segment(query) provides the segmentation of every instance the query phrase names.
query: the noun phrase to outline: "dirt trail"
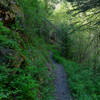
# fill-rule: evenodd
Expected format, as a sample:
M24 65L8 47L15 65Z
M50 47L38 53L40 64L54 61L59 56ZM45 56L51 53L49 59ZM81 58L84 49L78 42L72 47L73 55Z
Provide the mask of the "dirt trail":
M56 66L56 70L54 71L55 75L55 79L54 82L56 89L55 98L56 96L55 100L72 100L70 93L68 84L67 80L67 76L63 66L62 65L55 62L52 57L52 53L50 56L52 63Z

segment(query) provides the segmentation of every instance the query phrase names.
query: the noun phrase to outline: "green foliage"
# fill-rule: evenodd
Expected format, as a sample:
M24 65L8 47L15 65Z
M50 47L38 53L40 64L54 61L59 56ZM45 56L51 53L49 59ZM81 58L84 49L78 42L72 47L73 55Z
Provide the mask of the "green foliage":
M53 99L52 92L53 90L52 79L53 78L48 76L48 69L47 65L49 61L49 55L48 50L49 46L40 35L40 38L38 35L40 31L40 28L42 24L42 19L41 21L44 12L42 7L42 3L37 0L33 1L34 0L28 1L30 0L16 0L18 6L20 6L20 10L21 10L24 16L21 16L21 19L17 14L16 17L15 23L8 28L3 25L3 22L0 22L0 100L15 100L13 99L20 100L49 100ZM21 20L22 23L21 24L19 20Z
M100 34L99 36L100 31L99 22L100 19L99 14L99 9L97 8L99 5L99 1L92 2L92 6L89 4L86 6L83 5L83 3L76 0L78 5L80 2L80 5L74 6L70 3L56 0L15 0L15 2L8 0L10 6L16 6L18 10L18 15L16 12L12 12L15 14L15 20L12 25L12 23L6 23L6 18L0 18L4 21L0 22L0 100L14 100L12 99L21 100L49 100L53 99L52 94L52 88L53 90L52 82L52 78L47 74L50 73L47 65L49 61L49 56L48 49L51 47L44 41L43 34L48 42L51 35L58 41L60 53L55 51L54 59L64 65L69 77L69 82L71 90L73 95L76 100L100 100L100 89L97 87L100 87L100 76L99 71L100 69L99 64L100 66L99 59L100 59L99 54L99 40ZM59 53L67 58L73 59L78 62L82 63L84 62L90 65L88 66L83 66L73 62L66 60L58 55ZM10 24L8 29L5 24ZM90 2L94 0L90 0L89 2L84 3L85 4L90 3ZM77 12L79 10L85 13ZM6 16L10 21L10 14L9 18ZM73 0L67 0L72 2ZM76 17L75 14L79 14ZM3 11L0 11L0 15L1 13Z
M78 0L68 0L66 1L77 3L76 5L78 6L77 9L77 10L81 10L81 12L84 12L91 9L95 8L100 7L100 1L98 0L92 1L94 0L88 0L90 1L84 0L85 1L81 0L82 1Z
M40 100L40 97L43 100L49 100L51 99L52 89L53 89L52 82L52 78L49 78L47 74L48 72L46 64L48 62L49 58L47 59L48 52L47 49L46 44L43 40L41 37L41 39L37 37L35 41L34 39L34 45L33 45L30 43L25 44L26 49L19 51L21 55L22 54L24 56L25 60L21 65L20 68L16 68L15 65L13 69L11 66L11 63L7 64L0 65L0 99L3 100L3 99L8 100L12 100L16 98L16 100L31 100L35 99L36 100ZM40 45L40 42L44 44L42 45ZM11 45L8 46L11 47ZM15 60L17 59L15 58L14 58ZM50 81L51 83L51 84L49 83ZM38 40L39 42L36 41ZM3 44L2 46L4 46ZM20 49L22 49L21 47ZM44 53L41 53L42 52Z
M74 98L76 99L74 100L99 100L100 98L100 91L98 91L100 86L100 76L94 76L93 70L90 66L86 66L80 65L74 62L67 60L59 55L59 52L55 51L54 52L54 59L60 63L63 64L68 75L69 85L70 85L70 89Z
M78 8L80 8L82 10L81 8L83 7L83 10L85 6L86 8L86 4L87 4L94 7L94 8L89 9L84 12L79 13L78 11L79 11L76 6L72 6L76 4L77 3L73 4L66 1L66 2L61 1L59 4L57 4L55 9L53 13L49 18L56 26L56 27L60 29L60 33L59 31L56 35L56 38L59 39L59 47L62 53L62 55L69 59L69 58L81 63L86 63L90 64L90 62L92 67L94 63L95 62L91 59L94 59L94 57L99 50L99 44L100 40L99 37L100 27L99 23L100 17L99 9L97 8L95 4L96 2L100 2L98 0L94 2L91 1L93 0L87 1L81 1L81 2L77 0L68 0L70 1L74 1L79 3ZM97 56L97 62L95 63L99 64L99 56ZM93 5L91 5L89 3L90 1ZM95 6L93 6L94 4Z
M25 100L29 99L32 100L33 98L37 100L39 99L37 99L38 89L39 85L38 84L35 79L34 81L33 78L33 73L30 73L30 72L32 69L33 65L31 68L31 70L27 70L29 71L28 72L21 69L11 69L6 67L8 66L0 66L1 73L0 74L1 78L0 76L0 80L1 86L0 84L1 88L0 86L1 89L0 90L1 100L3 99L12 100L16 97L17 100ZM14 72L13 71L17 71L18 74L14 75L16 74L10 74Z
M45 11L42 5L42 4L41 0L39 3L39 0L29 0L31 1L27 0L21 0L23 1L19 0L16 0L18 4L18 6L19 4L24 15L23 18L21 18L22 23L24 27L25 33L29 35L33 35L33 36L37 34L39 34L39 30L41 27L42 22L42 18L45 14Z

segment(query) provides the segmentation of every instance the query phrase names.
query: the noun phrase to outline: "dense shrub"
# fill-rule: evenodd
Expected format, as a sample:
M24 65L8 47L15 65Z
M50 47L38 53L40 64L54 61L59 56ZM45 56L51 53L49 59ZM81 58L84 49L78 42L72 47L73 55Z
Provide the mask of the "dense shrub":
M30 0L32 1L26 0L22 1L20 0L16 0L12 3L16 4L13 6L15 7L13 10L15 15L15 19L14 23L6 23L10 25L6 25L4 24L4 20L2 21L0 21L0 100L15 100L13 99L20 100L50 100L52 99L52 95L51 97L53 87L52 84L52 77L49 77L47 73L48 73L48 69L47 65L49 61L49 57L48 49L49 45L46 43L42 37L43 36L38 36L39 32L40 32L40 28L42 25L41 18L43 15L43 13L42 6L40 6L40 2L37 0ZM14 11L17 9L19 11ZM1 8L0 8L1 11L3 9ZM8 8L10 9L10 5ZM10 18L10 17L6 17L9 18L8 21Z

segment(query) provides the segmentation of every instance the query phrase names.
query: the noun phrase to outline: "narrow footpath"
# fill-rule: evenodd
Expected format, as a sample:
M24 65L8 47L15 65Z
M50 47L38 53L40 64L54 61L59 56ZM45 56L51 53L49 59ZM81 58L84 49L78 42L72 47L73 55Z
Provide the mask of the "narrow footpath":
M56 88L56 89L55 98L56 96L55 100L72 100L70 93L70 92L67 80L67 76L63 66L62 65L55 62L52 56L52 52L50 56L52 62L55 66L56 68L54 72L55 73L55 77L54 84Z

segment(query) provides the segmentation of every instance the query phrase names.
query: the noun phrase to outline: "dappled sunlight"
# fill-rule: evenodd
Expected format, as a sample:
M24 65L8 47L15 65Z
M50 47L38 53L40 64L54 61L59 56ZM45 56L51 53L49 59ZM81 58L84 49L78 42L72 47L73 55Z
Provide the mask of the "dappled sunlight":
M56 11L61 9L61 3L57 4L55 9Z

